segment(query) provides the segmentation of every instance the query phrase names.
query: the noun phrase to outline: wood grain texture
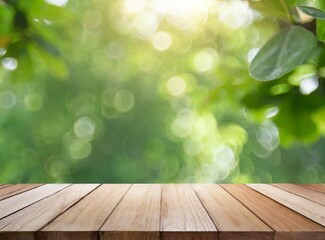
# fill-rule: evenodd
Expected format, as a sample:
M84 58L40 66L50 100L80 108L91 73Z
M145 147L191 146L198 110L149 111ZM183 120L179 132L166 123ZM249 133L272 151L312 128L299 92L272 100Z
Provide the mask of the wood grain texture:
M310 189L314 191L320 192L325 194L325 184L298 184L299 186Z
M41 186L41 184L18 184L14 185L11 185L11 186L0 189L0 200L2 200L18 194L29 190Z
M69 186L69 184L53 184L49 185L44 185L30 190L11 197L3 200L0 203L0 219L23 208L32 204L48 196Z
M192 186L212 219L219 231L219 240L225 240L273 240L274 233L272 229L263 222L227 192L219 186L215 184L200 184Z
M325 240L325 206L321 204L325 194L321 192L323 185L261 184L234 185L230 184L201 184L197 185L181 184L154 185L146 184L69 184L21 185L17 184L0 188L5 199L0 200L0 240L183 240L187 239L198 240L301 240Z
M160 230L162 233L162 239L189 239L189 234L193 240L200 239L218 239L218 231L217 229L192 188L189 184L179 185L171 184L169 185L163 185L162 189L161 212L161 219Z
M31 205L0 220L0 237L2 232L11 232L15 231L26 232L34 232L42 228L43 226L51 221L61 213L65 211L69 207L81 198L98 186L98 184L76 184L68 187L63 190L43 199L36 203Z
M11 184L1 184L0 187L0 189L3 188L11 186Z
M322 205L309 200L286 191L270 185L264 184L248 184L249 187L267 196L293 210L303 215L324 226L325 226L325 206Z
M273 184L271 185L282 189L292 193L310 200L318 203L322 205L325 205L325 194L308 189L292 184Z
M104 224L100 230L101 232L101 239L110 239L129 240L133 239L154 240L159 240L159 234L160 211L161 191L161 185L135 184L130 189Z
M122 198L128 190L130 186L129 184L111 184L113 185L103 184L61 215L48 225L42 229L39 236L42 236L42 239L49 239L54 240L58 239L58 235L62 240L69 239L74 239L74 236L79 236L77 232L83 232L85 233L82 239L91 240L93 236L93 232L98 232L100 228ZM57 234L61 231L61 235Z
M274 240L307 240L311 239L316 240L321 240L325 239L325 228L279 203L276 202L262 194L244 185L222 184L221 186L244 205L257 216L275 230L275 236Z

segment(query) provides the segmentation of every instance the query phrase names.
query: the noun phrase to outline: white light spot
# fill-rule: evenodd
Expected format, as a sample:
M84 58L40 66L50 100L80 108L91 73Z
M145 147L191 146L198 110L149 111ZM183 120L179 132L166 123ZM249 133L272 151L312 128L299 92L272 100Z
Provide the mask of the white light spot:
M272 107L268 109L265 111L265 117L267 118L271 118L277 115L279 111L279 108L277 107Z
M18 66L18 62L15 58L7 57L3 59L1 63L3 68L4 68L9 71L11 71L15 70Z
M6 49L4 48L0 48L0 56L4 56L6 53Z
M152 13L147 11L143 11L143 12L137 14L135 17L133 22L136 33L138 38L144 40L148 40L154 35L157 30L159 23L157 17L157 16Z
M204 49L203 49L199 52L196 55L194 59L194 66L197 71L202 72L206 72L212 70L215 66L216 62L218 59L218 55L216 51L214 49L210 48L206 48Z
M261 157L265 157L267 156L278 147L279 143L279 134L277 126L272 122L272 121L268 120L263 122L263 123L258 129L256 133L256 137L259 144L255 145L254 152L257 156Z
M222 145L223 146L218 147L213 150L213 156L215 163L215 165L219 171L229 171L235 167L236 163L235 159L235 155L233 151L230 147Z
M303 80L302 81L300 85L300 92L305 95L308 95L314 91L319 87L319 83L317 78L314 74L313 76L308 77Z
M160 31L155 34L152 40L152 44L155 49L159 51L163 51L167 50L170 46L172 42L172 38L170 34L167 32Z
M69 0L45 0L47 3L53 5L61 7L66 5L68 1Z
M185 93L186 88L186 84L184 80L180 77L175 77L177 76L170 78L167 82L167 89L169 93L173 96L179 96Z
M195 122L195 114L193 111L187 110L182 110L178 112L176 118L173 122L171 126L171 130L174 135L181 138L187 137L192 131L193 125L194 120Z
M223 9L220 9L219 18L219 19L229 27L233 29L237 29L237 28L249 25L253 20L254 18L254 12L250 9L247 1L233 0L235 1L226 1Z
M74 123L73 128L74 132L77 137L87 139L93 137L93 136L95 132L95 125L92 119L88 117L81 117Z
M125 0L124 5L124 10L129 13L137 13L141 11L145 8L146 2L145 0Z
M135 102L133 94L129 91L125 90L120 90L122 91L117 92L114 97L114 105L117 110L121 112L126 112L130 110L131 110L134 105L134 101Z
M71 143L69 147L69 153L72 158L77 159L83 159L87 157L91 152L92 148L91 144L86 140L82 139L77 139L72 142Z

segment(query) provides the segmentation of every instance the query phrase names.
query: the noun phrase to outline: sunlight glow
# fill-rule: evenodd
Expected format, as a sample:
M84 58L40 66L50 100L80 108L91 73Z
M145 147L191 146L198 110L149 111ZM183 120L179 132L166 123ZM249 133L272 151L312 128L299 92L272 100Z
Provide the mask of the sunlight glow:
M169 93L173 96L178 96L182 95L185 91L186 89L186 85L185 80L180 77L175 77L177 76L170 78L167 82L167 89Z
M317 77L314 75L303 79L300 85L300 92L305 95L308 95L314 91L319 87L319 83Z
M249 5L247 1L235 0L230 0L232 1L228 1L224 4L222 9L220 9L219 18L222 22L226 24L229 28L233 29L237 29L237 28L249 25L253 20L254 18L254 12L249 7Z
M135 13L139 12L143 10L146 4L146 1L144 0L125 0L124 5L124 10L127 12L131 13Z
M152 44L155 49L159 51L163 51L167 50L170 46L172 42L172 38L170 34L168 32L158 31L154 36L152 40Z
M18 62L15 58L7 57L3 59L1 63L3 68L9 71L11 71L15 70L18 66Z
M148 11L142 11L142 12L136 15L133 21L133 25L135 29L137 37L143 40L148 40L154 35L157 30L159 26L159 23L156 15Z
M61 7L67 4L68 0L45 0L46 2L52 5L58 6Z
M215 66L216 62L218 59L218 55L216 51L214 49L210 48L206 48L204 49L203 49L199 52L196 55L194 59L194 66L197 71L202 72L206 72L212 70Z

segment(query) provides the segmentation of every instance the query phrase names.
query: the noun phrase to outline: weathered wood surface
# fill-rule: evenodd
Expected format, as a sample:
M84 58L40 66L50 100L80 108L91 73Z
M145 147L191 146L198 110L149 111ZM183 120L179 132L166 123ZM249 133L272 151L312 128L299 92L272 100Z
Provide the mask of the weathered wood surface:
M244 185L222 184L122 184L16 184L14 185L0 185L0 240L106 240L114 239L123 240L181 240L185 239L202 240L298 240L325 240L325 198L324 185L311 184L307 185L281 184L250 184Z

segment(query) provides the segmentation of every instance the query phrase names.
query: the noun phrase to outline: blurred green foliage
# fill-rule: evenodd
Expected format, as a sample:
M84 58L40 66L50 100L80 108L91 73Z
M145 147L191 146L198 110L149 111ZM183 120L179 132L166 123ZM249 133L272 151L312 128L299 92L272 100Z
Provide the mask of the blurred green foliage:
M208 0L120 0L116 1L96 0L83 1L79 0L0 0L0 182L303 182L325 182L325 89L324 85L325 67L325 53L322 41L325 30L323 20L318 19L316 28L314 19L297 8L297 4L324 10L323 1L306 1L278 0L274 1ZM259 49L292 21L299 22L306 28L313 26L319 40L316 53L276 80L266 82L256 81L250 77L249 66Z

